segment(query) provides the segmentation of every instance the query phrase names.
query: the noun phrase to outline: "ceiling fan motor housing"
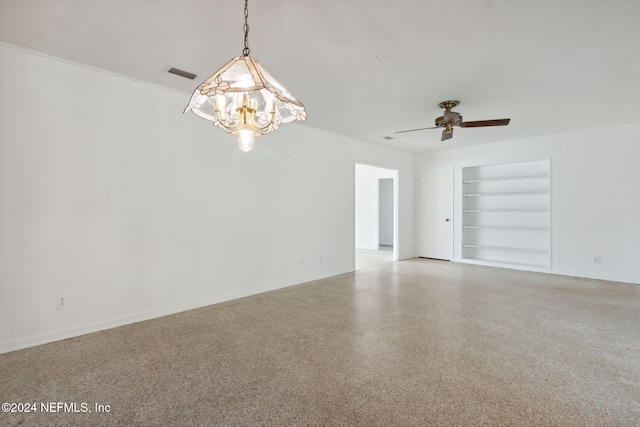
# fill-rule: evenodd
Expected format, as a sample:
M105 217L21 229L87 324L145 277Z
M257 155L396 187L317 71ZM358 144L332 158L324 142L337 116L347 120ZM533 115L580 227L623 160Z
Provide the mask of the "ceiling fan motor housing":
M447 123L444 117L445 116L441 116L435 119L435 126L438 127L445 127ZM450 123L451 126L459 126L463 123L463 119L462 115L459 115L455 121Z

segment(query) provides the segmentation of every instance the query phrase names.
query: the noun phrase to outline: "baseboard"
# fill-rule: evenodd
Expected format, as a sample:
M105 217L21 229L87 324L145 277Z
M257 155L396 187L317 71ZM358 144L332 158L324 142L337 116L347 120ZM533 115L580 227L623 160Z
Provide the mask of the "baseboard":
M581 271L566 269L555 269L544 267L540 267L526 266L514 264L504 264L496 262L491 262L457 258L451 261L462 263L517 270L528 271L567 276L615 282L626 283L640 285L640 279L638 278L600 274L595 274Z
M153 319L166 316L223 302L241 297L234 297L227 299L220 299L212 301L207 301L203 303L194 303L176 307L171 307L163 309L141 313L133 315L90 324L51 333L39 335L17 340L0 343L0 354L67 339L91 333Z
M354 272L353 268L340 268L305 278L301 281L293 283L281 283L272 288L263 291L244 294L239 294L228 297L218 298L195 302L137 314L90 324L55 332L39 335L17 340L0 343L0 354L6 353L40 345L46 344L104 330L149 320L221 303L276 290L298 285L347 273Z
M535 272L548 273L553 274L553 272L550 268L542 266L522 265L514 263L504 263L471 259L456 258L452 260L454 262L477 265L500 268L510 269L524 271L530 271Z
M591 279L614 282L627 283L631 284L640 285L640 278L635 278L607 275L588 273L571 270L558 269L560 270L554 270L551 274L557 274L567 276L579 277L582 278Z

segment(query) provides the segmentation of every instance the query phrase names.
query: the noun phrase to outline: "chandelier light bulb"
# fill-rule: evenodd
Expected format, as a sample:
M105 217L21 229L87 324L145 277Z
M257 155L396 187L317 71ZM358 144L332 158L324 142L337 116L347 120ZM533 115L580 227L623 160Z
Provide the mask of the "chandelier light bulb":
M254 136L253 131L249 130L241 130L237 132L239 135L238 145L241 150L245 152L251 151L254 147Z

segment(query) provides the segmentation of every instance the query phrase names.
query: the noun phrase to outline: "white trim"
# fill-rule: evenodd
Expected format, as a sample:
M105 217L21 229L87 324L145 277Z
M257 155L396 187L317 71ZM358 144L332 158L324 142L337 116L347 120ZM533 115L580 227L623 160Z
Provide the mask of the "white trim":
M530 266L519 264L507 264L499 262L495 262L457 258L453 260L453 262L499 268L523 271L528 271L553 275L562 276L566 276L597 280L611 282L627 283L629 284L640 285L640 281L636 278L623 276L617 276L588 273L581 271L566 269L553 270L553 269L541 266L541 267Z
M552 156L547 157L548 165L548 205L548 232L548 266L550 270L554 267L553 258L553 231L554 233L553 224L553 209L554 205L553 200L553 169Z
M53 342L76 337L109 329L158 318L183 312L218 304L264 293L301 285L317 281L344 274L354 272L349 267L332 271L315 278L311 278L302 282L287 284L280 284L264 290L258 293L252 292L231 297L218 299L211 299L203 302L201 301L169 307L158 310L154 310L127 316L58 331L0 343L0 354L6 353Z
M27 49L0 42L0 47L17 54L33 57L43 60L50 63L66 65L101 74L110 77L122 80L142 86L159 90L181 96L189 96L191 92L184 92L131 77L88 65L79 63ZM188 100L185 97L185 106Z
M399 170L394 168L394 207L393 205L394 213L394 221L393 225L394 233L394 243L393 260L398 261L399 257L398 230L399 200L398 196L399 190Z

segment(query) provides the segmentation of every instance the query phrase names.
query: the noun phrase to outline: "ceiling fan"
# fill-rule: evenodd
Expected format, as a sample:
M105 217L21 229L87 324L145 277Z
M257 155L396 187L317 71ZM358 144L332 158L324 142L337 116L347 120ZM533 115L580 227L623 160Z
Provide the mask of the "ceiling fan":
M456 112L452 112L451 109L457 106L461 102L449 100L451 101L445 101L438 104L439 107L445 109L444 115L435 119L435 126L431 127L407 130L395 132L396 134L401 133L418 131L430 129L444 128L441 139L442 142L453 137L453 127L457 126L465 128L477 127L500 126L509 125L510 119L501 119L464 122L462 115Z

